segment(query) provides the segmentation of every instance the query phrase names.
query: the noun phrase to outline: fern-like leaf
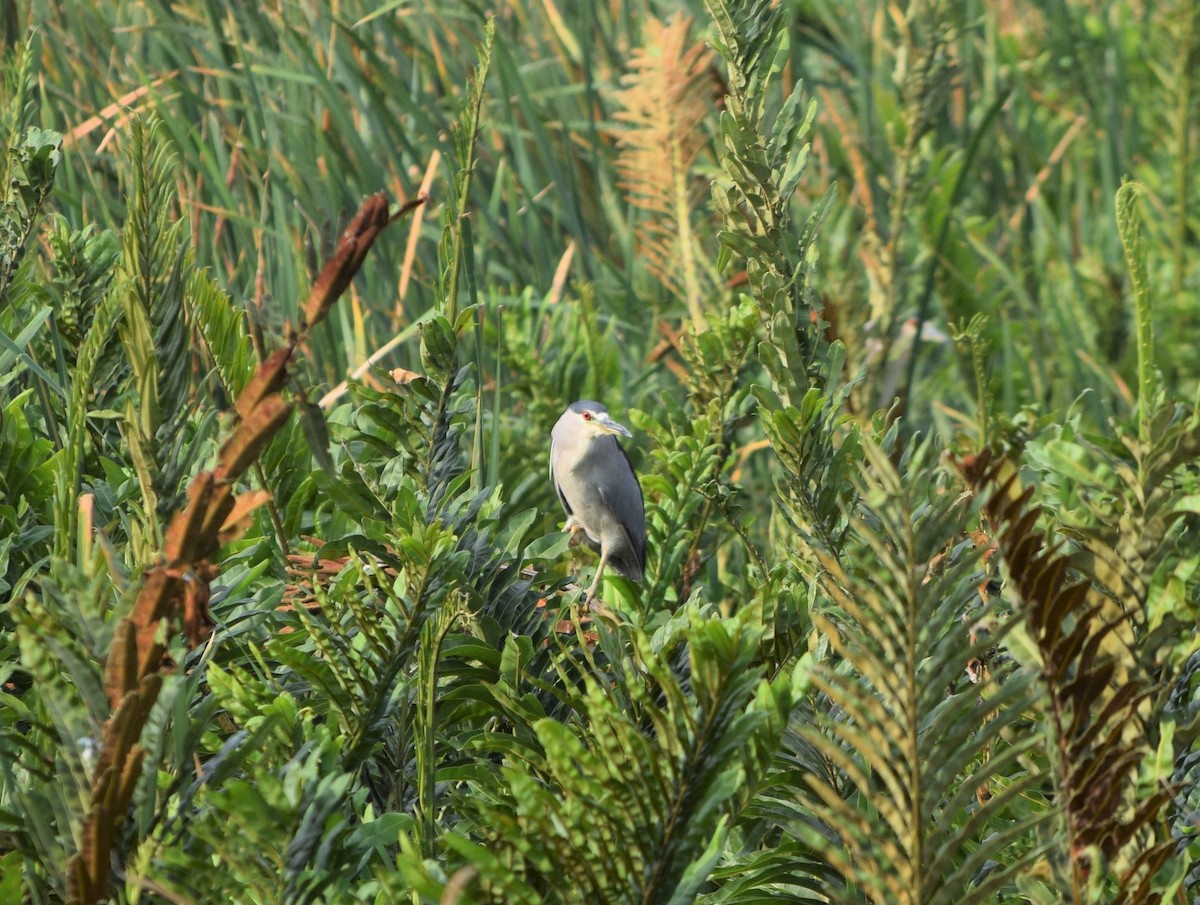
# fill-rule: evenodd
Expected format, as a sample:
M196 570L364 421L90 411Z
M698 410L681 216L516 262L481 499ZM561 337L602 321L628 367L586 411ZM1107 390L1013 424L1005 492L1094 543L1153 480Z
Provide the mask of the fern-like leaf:
M776 74L775 59L784 28L781 8L767 0L706 0L706 5L716 24L719 38L715 45L727 63L729 88L721 118L721 176L712 184L713 202L725 221L720 236L724 258L734 255L744 258L750 290L768 332L770 355L764 359L777 394L796 406L813 379L820 380L822 375L809 372L821 353L820 337L809 314L820 307L807 290L806 267L810 243L828 205L828 198L811 214L798 242L791 228L793 193L805 173L808 154L807 138L815 111L813 104L801 104L801 85L795 85L772 122L768 123L769 86Z
M710 140L702 126L714 109L711 73L713 55L703 42L690 41L692 19L679 15L666 24L649 16L643 26L643 45L634 51L629 70L613 98L620 108L613 117L625 127L616 133L619 155L616 163L622 186L633 204L648 214L637 229L639 252L645 256L652 274L686 303L693 327L698 333L706 326L705 303L716 287L716 274L706 256L692 220L706 184L698 178L693 165Z
M812 724L798 726L798 736L829 766L806 777L819 802L812 808L821 826L799 824L799 839L825 854L845 884L831 893L834 901L876 901L952 905L989 902L1028 863L1013 844L1037 822L1013 819L1013 806L1040 777L1017 768L1017 761L1037 740L1004 741L1036 695L1026 675L978 688L963 681L966 664L1005 634L1004 622L990 640L971 640L968 619L990 618L978 597L978 556L966 530L969 509L937 487L901 475L879 446L867 443L860 490L863 502L853 521L845 559L813 546L808 554L820 568L816 582L833 605L813 610L813 621L834 656L810 668L812 686L826 701ZM909 452L906 474L929 474L927 446ZM824 833L835 833L842 845L827 846Z
M820 303L808 289L809 251L833 197L829 192L809 217L798 238L793 229L793 195L805 171L809 147L807 140L816 107L801 102L801 85L794 86L775 118L768 123L769 86L776 74L775 63L784 28L780 7L765 0L705 0L720 37L715 45L727 64L729 89L721 119L720 177L713 184L713 201L725 220L720 236L725 262L735 256L745 260L749 297L756 307L768 341L758 345L759 359L770 378L770 388L755 388L767 437L790 473L782 493L800 530L820 533L824 544L835 548L842 518L837 494L852 467L853 435L844 451L833 439L844 431L840 422L849 391L841 383L846 350L836 343L827 348L819 326Z
M984 508L1008 572L1009 584L1021 600L1021 615L1039 660L1048 706L1048 724L1058 790L1057 801L1065 826L1067 844L1054 865L1062 871L1073 902L1083 902L1084 889L1111 870L1118 888L1112 902L1156 902L1158 897L1149 893L1153 876L1172 852L1172 841L1160 837L1159 820L1172 794L1163 786L1138 794L1136 768L1150 753L1141 729L1140 706L1154 689L1126 642L1117 637L1128 631L1130 616L1118 609L1087 580L1074 578L1068 557L1035 526L1040 512L1008 462L985 453L958 463L971 486L984 497Z
M0 140L4 141L4 152L0 159L0 302L7 298L9 288L25 251L43 203L51 190L56 169L61 162L62 134L33 127L34 103L31 96L33 45L28 42L20 44L13 53L6 55L0 75L3 83L3 93L0 97Z
M184 237L184 220L172 216L174 185L171 176L173 159L158 122L135 119L131 125L128 161L132 176L127 192L127 215L121 238L121 261L112 291L121 303L120 333L129 365L129 394L124 407L122 428L143 496L144 535L134 539L139 557L145 563L162 544L161 520L180 503L183 483L193 468L193 457L179 455L177 441L192 409L189 398L192 359L189 330L184 313L184 281L190 268L191 251Z
M657 651L646 635L633 631L629 659L614 663L618 681L577 669L569 650L562 653L560 681L579 675L558 692L578 716L567 722L546 716L532 690L553 687L515 670L494 694L514 723L513 733L496 733L488 743L505 760L499 777L479 777L464 800L483 845L452 833L446 843L478 871L490 902L536 902L691 903L717 863L732 817L744 803L746 784L760 776L791 702L788 682L764 683L755 661L759 631L736 621L705 620L694 611L673 625L676 641ZM669 668L669 654L686 640L690 691ZM514 679L522 684L535 680L529 690L506 685Z
M185 292L189 318L195 325L215 369L217 382L227 401L236 399L252 375L255 364L253 349L241 314L233 304L228 294L221 290L207 272L197 270L188 276Z
M98 308L110 285L120 252L117 237L110 231L97 231L92 224L80 230L70 230L62 219L57 219L47 237L47 243L53 254L53 288L55 296L55 314L58 328L69 349L76 349L83 341Z

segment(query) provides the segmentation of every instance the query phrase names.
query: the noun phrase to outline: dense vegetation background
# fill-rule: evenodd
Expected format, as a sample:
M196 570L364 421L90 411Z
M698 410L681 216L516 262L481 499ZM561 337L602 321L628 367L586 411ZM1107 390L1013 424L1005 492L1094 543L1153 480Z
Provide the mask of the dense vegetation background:
M3 163L0 206L0 900L34 902L1186 903L1200 899L1197 582L1200 559L1200 320L1195 157L1200 3L568 1L211 4L205 0L0 4ZM575 398L597 398L633 427L651 534L646 584L605 581L606 616L580 611L575 575L593 563L568 547L546 471L549 427Z

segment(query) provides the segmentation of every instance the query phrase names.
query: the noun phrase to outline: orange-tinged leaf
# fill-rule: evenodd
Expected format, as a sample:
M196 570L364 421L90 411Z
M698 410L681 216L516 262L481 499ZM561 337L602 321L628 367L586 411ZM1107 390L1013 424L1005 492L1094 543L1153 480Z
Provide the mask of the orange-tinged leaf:
M398 367L390 371L390 375L397 384L403 386L421 377L421 374L407 369Z
M250 381L239 395L235 403L237 411L242 418L248 418L258 405L267 397L282 390L287 380L287 367L295 348L289 344L274 353L258 366Z
M356 272L352 264L358 240L354 237L341 242L321 271L308 297L303 310L305 324L310 328L323 320L334 303L344 292Z
M198 544L193 559L194 563L212 558L220 548L220 532L237 502L231 484L223 481L215 487L200 534L202 543Z
M178 579L162 566L150 570L128 618L133 625L136 633L137 665L137 675L139 679L159 668L165 648L161 622L172 612L171 604L178 592Z
M190 647L194 648L210 637L215 626L209 607L211 582L220 571L213 563L201 563L186 575L183 582L182 620L184 634Z
M205 471L193 478L188 490L186 508L173 516L164 542L164 555L167 562L172 563L182 560L190 560L197 537L203 526L213 488L213 473Z
M249 413L222 447L219 458L220 464L216 473L217 478L232 482L237 480L264 450L290 415L292 406L278 393L265 398Z
M241 536L250 525L253 512L272 498L272 494L268 491L259 489L245 492L237 496L233 508L224 519L219 534L219 542L223 545Z
M695 209L709 194L709 179L700 175L694 161L710 144L705 124L712 121L715 107L710 74L714 55L706 41L691 39L691 19L680 14L665 24L651 16L644 21L642 45L633 49L621 89L613 93L614 119L620 125L613 131L619 151L616 164L620 188L630 203L647 213L636 226L637 251L653 275L667 288L685 301L696 326L704 323L701 299L713 289L712 270L707 264L699 233L692 223Z
M121 620L116 627L106 662L106 675L105 679L106 693L111 707L115 710L126 693L136 685L138 664L136 630L134 624L127 618Z
M343 293L360 268L366 255L379 233L389 223L386 194L380 192L366 199L342 235L337 248L320 273L305 303L303 310L305 323L309 329L325 318L332 306Z
M132 799L137 782L141 775L145 753L145 749L140 745L135 745L130 750L121 770L119 778L114 782L115 794L114 798L115 802L114 813L123 815Z

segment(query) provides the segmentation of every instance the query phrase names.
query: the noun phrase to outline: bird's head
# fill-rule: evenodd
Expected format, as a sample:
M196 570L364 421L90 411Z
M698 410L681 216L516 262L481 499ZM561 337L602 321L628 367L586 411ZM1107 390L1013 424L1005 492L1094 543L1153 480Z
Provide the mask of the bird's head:
M568 408L566 416L573 422L572 426L578 436L593 439L608 435L631 437L631 432L623 425L614 420L603 405L593 401L580 401L573 404Z

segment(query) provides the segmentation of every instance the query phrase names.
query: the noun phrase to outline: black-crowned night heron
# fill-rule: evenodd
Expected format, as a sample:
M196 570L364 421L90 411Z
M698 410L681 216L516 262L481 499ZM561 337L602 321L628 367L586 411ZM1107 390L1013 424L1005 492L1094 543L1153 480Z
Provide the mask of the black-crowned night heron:
M641 488L628 456L617 440L617 436L632 437L630 430L612 419L603 405L592 401L579 401L569 407L553 427L550 463L550 475L567 518L566 528L575 536L581 533L587 545L601 555L594 579L587 593L586 601L594 599L606 566L636 582L641 582L645 566L646 540L644 505Z

